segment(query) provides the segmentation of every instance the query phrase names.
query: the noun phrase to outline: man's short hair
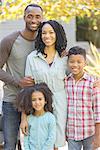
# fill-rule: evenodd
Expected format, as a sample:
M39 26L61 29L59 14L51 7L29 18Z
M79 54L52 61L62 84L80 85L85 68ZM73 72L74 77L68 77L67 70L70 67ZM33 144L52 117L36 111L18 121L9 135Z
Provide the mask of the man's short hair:
M25 13L29 7L36 7L41 9L41 11L43 11L42 7L36 4L31 4L27 5L24 11Z

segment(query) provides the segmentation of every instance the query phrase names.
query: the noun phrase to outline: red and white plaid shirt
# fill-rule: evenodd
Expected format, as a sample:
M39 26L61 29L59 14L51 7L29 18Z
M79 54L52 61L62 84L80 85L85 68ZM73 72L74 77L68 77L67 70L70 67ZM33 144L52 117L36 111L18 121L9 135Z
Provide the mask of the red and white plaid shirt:
M65 80L65 86L67 94L68 106L67 124L67 130L66 128L67 137L68 139L72 139L77 141L78 140L82 140L88 137L93 135L95 132L95 123L100 123L100 89L94 88L93 89L93 84L96 78L85 73L84 73L83 77L78 81L75 84L75 80L73 77L71 73Z

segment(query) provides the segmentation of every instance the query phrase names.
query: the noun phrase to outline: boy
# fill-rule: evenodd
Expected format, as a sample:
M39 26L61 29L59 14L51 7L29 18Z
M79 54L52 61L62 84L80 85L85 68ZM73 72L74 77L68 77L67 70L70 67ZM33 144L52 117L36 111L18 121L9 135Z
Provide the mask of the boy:
M86 64L86 52L85 50L81 48L76 46L77 47L73 47L69 50L68 57L68 66L70 70L71 74L65 79L65 85L67 94L68 106L67 125L67 131L68 149L71 150L81 150L81 149L83 145L83 150L93 150L93 148L95 147L96 148L100 146L100 100L100 89L94 88L93 87L93 83L95 82L96 78L88 74L84 71L84 68ZM93 140L94 142L94 147L93 146Z

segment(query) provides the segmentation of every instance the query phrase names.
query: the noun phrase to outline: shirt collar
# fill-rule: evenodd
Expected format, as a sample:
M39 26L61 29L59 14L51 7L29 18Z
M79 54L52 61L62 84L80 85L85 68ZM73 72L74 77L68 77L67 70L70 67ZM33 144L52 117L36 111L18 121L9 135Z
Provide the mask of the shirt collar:
M89 76L85 71L84 74L81 78L81 79L85 79L88 80L89 78ZM72 78L73 80L73 75L74 74L70 73L67 78L68 80L68 78Z
M45 59L41 52L37 53L36 51L35 57L39 57L45 60ZM59 57L59 55L57 51L56 52L54 59L54 60Z

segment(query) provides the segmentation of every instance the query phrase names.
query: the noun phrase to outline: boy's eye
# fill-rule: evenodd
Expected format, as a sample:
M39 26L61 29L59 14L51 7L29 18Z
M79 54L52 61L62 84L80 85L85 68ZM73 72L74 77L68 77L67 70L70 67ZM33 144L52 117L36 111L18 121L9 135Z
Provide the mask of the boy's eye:
M68 61L71 63L76 63L73 61Z
M39 15L37 15L36 18L38 19L42 16Z

